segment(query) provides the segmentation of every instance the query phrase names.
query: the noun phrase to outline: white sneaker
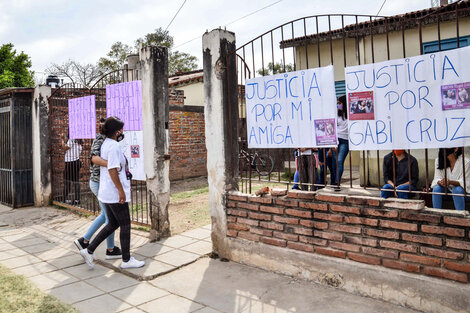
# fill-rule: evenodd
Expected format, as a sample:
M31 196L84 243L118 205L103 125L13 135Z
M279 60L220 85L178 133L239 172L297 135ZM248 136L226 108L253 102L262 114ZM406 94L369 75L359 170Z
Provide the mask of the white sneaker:
M129 261L127 262L122 262L120 267L124 269L129 268L139 268L144 266L146 262L137 260L133 257L130 257Z
M90 254L87 249L83 249L79 251L81 255L84 259L87 264L92 268L94 268L94 258L95 260L94 254Z

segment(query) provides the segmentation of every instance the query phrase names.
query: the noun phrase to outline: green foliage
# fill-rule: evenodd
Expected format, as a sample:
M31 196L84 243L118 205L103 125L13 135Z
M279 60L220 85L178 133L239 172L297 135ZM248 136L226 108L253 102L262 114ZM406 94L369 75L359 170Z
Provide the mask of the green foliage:
M112 70L120 69L126 61L129 54L136 53L144 46L154 46L167 47L169 50L169 74L171 75L177 72L182 72L191 71L197 69L197 58L187 53L183 53L178 51L170 51L174 43L174 39L169 33L169 31L165 31L160 27L153 32L149 33L135 41L134 48L131 48L129 45L117 42L112 45L110 50L105 58L100 58L98 65L102 72L108 72Z
M14 48L13 44L9 43L10 44L5 44L0 47L0 89L11 87L34 87L34 72L30 70L32 64L29 56L23 52L18 54Z
M284 69L284 64L279 62L274 64L274 66L272 62L269 62L267 66L267 67L264 68L264 72L262 68L258 70L257 73L262 76L271 75L288 72L294 71L294 67L291 63L287 64L285 64L285 68Z

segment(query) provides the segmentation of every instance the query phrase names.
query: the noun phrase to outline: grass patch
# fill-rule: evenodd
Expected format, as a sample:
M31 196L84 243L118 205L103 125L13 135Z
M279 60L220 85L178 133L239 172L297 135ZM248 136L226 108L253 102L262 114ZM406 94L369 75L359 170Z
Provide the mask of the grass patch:
M209 188L207 185L206 187L200 188L194 190L181 192L177 193L171 195L170 201L178 202L186 200L191 198L194 196L204 194L209 192Z
M150 227L142 226L135 226L133 225L131 226L132 228L133 229L141 231L150 232Z
M0 265L0 312L5 313L22 313L26 312L37 313L78 313L80 312L71 306L62 302L56 298L42 292L29 281L25 277L14 274L4 266Z

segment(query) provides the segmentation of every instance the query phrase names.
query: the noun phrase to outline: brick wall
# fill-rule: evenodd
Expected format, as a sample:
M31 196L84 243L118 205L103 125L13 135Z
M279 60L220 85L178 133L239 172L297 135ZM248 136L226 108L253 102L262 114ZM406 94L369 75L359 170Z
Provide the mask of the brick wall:
M230 192L227 198L227 236L280 247L325 255L380 266L468 283L470 271L470 220L468 214L424 208L423 201L407 201L387 200L378 198L338 195L317 194L313 192L289 192L285 197L258 197L234 192Z

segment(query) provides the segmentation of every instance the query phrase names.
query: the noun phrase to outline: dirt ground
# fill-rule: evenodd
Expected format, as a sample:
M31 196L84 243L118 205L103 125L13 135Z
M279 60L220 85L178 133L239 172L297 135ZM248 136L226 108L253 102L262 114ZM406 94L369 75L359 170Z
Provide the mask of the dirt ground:
M207 177L200 177L198 178L194 178L171 182L171 197L169 209L169 215L171 234L173 235L209 224L211 224L208 201L209 195Z

